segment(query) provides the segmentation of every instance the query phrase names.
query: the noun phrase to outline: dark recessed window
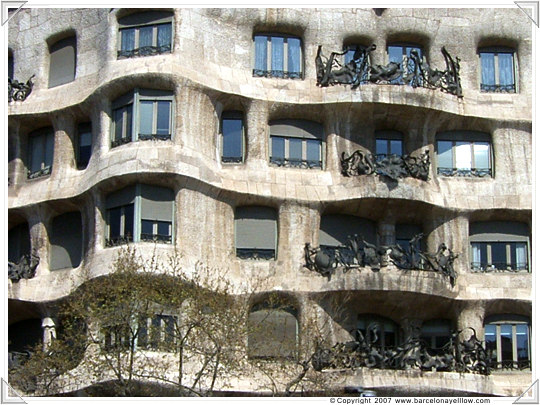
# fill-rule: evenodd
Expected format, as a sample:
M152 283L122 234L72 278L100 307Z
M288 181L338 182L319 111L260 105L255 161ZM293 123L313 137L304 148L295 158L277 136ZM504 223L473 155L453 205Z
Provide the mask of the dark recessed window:
M516 93L515 74L516 71L514 59L514 50L507 48L483 48L479 50L481 74L480 81L480 87L482 92L497 92Z
M49 49L50 55L49 78L49 88L58 86L73 81L75 78L76 62L76 37L72 36L61 40L51 45Z
M244 128L243 113L236 111L227 111L222 113L221 123L222 145L222 163L242 163L244 159L244 141L245 137L244 132Z
M295 79L303 78L303 63L301 39L297 37L284 35L272 34L258 34L254 36L255 52L255 59L254 63L253 76L260 77L273 77Z
M30 244L31 246L30 237L28 223L25 223L16 226L9 230L8 235L8 260L14 263L18 263L23 255L30 255Z
M421 47L417 45L411 44L401 45L403 44L394 44L387 47L388 57L388 61L399 64L400 68L402 71L402 77L395 79L390 83L399 84L403 84L405 81L414 86L422 86L421 77L417 83L412 81L404 80L405 77L414 75L415 64L411 56L411 52L415 52L421 62L423 58L423 52Z
M54 131L52 127L48 127L33 132L29 136L29 161L28 178L31 179L51 174L52 169L54 150Z
M375 135L376 139L376 156L378 160L381 160L388 157L392 155L403 156L403 136L401 132L395 131L376 131Z
M303 120L284 119L270 122L270 163L279 166L303 168L322 168L323 142L323 128L321 124L315 122Z
M373 346L385 348L386 347L395 347L398 343L398 327L396 323L390 319L381 316L369 314L367 315L362 314L358 316L357 327L357 339L360 341L364 340L365 341L369 339Z
M173 227L174 194L170 189L162 187L142 184L137 184L112 193L107 196L106 204L107 214L106 212L107 228L106 245L111 246L131 242L147 241L165 243L172 243Z
M491 361L490 367L497 369L531 369L531 338L530 321L525 317L514 315L499 315L486 318L484 338L485 340L485 347Z
M471 269L474 271L486 272L495 271L529 271L528 259L529 253L529 229L526 224L512 221L507 222L497 221L487 221L485 222L474 222L470 224L469 235L471 251Z
M450 176L481 177L492 176L492 158L491 143L489 134L473 131L451 131L437 134L437 174L445 176Z
M91 123L83 123L78 125L77 146L77 168L81 170L86 168L89 162L91 156L92 150L92 130Z
M113 102L112 122L112 147L139 140L170 140L172 135L173 125L173 114L174 96L172 92L159 90L145 89L135 89L135 90L120 97Z
M126 58L138 56L145 56L171 52L172 46L173 30L172 32L173 13L169 12L155 11L131 14L118 20L119 27L118 54L118 58Z
M82 245L83 241L82 232L82 218L80 212L77 211L63 214L54 218L51 225L50 246L51 244L50 263L50 270L54 270L68 268L75 268L79 266L82 256Z

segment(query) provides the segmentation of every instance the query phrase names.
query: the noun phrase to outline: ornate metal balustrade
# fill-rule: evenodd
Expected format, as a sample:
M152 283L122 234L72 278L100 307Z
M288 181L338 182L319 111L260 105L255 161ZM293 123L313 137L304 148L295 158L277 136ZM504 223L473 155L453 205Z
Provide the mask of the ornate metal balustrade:
M306 169L318 168L322 168L322 161L306 160L297 159L275 158L271 158L270 163L276 166L281 167L290 167Z
M476 373L489 375L491 371L490 357L484 348L482 343L476 336L476 331L472 327L473 334L468 340L460 342L458 338L463 331L458 331L449 336L449 343L436 354L430 354L423 341L416 337L410 337L403 344L393 347L383 347L377 344L377 336L382 330L382 326L378 323L371 323L367 328L365 336L358 330L359 341L339 343L330 348L319 347L312 356L312 365L317 372L326 369L341 369L346 368L355 369L363 367L367 368L390 369L398 370L411 369L446 371L452 371L464 373Z
M111 247L118 246L126 244L133 242L133 238L130 236L126 237L122 236L118 237L105 239L105 246L107 247Z
M241 163L243 162L243 158L241 157L222 157L222 162L225 163Z
M303 75L299 72L292 72L280 70L269 70L253 69L253 76L256 77L278 78L293 79L301 79Z
M490 168L482 169L473 168L469 169L447 168L439 167L436 172L440 175L452 177L487 177L492 175L492 171Z
M500 85L492 84L481 84L480 88L482 92L486 92L505 93L515 93L516 89L515 84Z
M512 264L504 263L489 263L471 262L471 271L479 273L498 272L511 272L515 273L520 272L525 272L529 271L527 263Z
M516 361L510 360L504 360L500 362L493 360L490 363L490 367L495 370L521 370L532 369L531 361L528 359L524 359Z
M17 263L8 261L8 278L14 282L17 282L22 279L32 279L35 275L36 269L39 264L40 258L36 254L32 253L21 256L21 257Z
M131 135L130 137L124 138L120 138L112 140L111 145L112 148L132 142L131 141Z
M454 270L453 263L458 256L443 243L439 245L437 252L433 253L422 252L418 248L418 241L422 239L423 234L418 234L409 241L409 247L405 249L399 245L377 246L367 242L361 235L348 236L346 244L333 248L323 246L316 248L312 248L310 243L306 243L304 249L305 267L310 270L330 279L339 267L345 273L353 269L359 269L365 267L370 267L372 271L377 271L391 263L401 270L431 271L436 272L448 278L453 288L457 275Z
M147 46L130 50L119 50L117 53L118 58L130 58L140 56L149 56L156 55L164 53L171 53L171 45L163 45L161 46Z
M37 171L28 171L27 176L28 179L33 179L48 175L50 175L53 167L49 166L47 167L46 167Z
M138 139L142 141L149 140L158 140L163 141L170 140L171 138L171 134L139 134Z
M400 156L398 155L383 155L379 158L372 154L357 150L350 156L346 158L344 151L341 156L341 169L342 175L349 177L359 175L369 175L374 174L386 177L397 182L399 178L411 177L426 181L428 180L430 163L429 150L417 157L409 155Z
M338 84L349 84L353 90L362 84L372 83L377 84L406 84L415 87L421 87L440 90L457 96L463 97L459 74L460 67L458 58L453 59L444 47L440 48L446 62L446 69L442 71L437 69L433 69L421 58L416 50L411 50L410 56L402 63L408 67L404 70L400 63L390 62L385 66L371 64L369 54L377 48L374 44L367 48L356 47L352 60L345 64L339 62L337 57L346 54L348 50L341 52L332 52L328 58L322 55L322 46L319 45L315 61L317 74L317 84L322 87Z
M141 233L141 241L150 242L171 243L172 243L172 236L170 235L165 235L151 234Z
M33 83L32 79L36 76L32 75L25 84L15 80L10 79L12 78L8 78L8 102L14 101L24 101L30 94L33 88Z
M275 249L256 249L240 248L236 248L236 256L241 259L248 260L275 260Z

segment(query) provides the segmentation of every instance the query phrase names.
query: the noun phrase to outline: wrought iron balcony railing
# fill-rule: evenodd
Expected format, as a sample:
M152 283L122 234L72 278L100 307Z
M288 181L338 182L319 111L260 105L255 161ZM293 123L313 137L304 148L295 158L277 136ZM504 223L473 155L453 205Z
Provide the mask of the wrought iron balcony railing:
M278 78L293 79L302 79L302 72L294 72L279 70L269 70L253 69L253 76L256 77Z
M222 156L222 162L225 163L241 163L243 162L243 158L241 156L237 157L226 157Z
M492 84L481 84L481 91L484 92L506 93L514 93L516 92L516 88L515 84L500 85Z
M170 140L171 138L171 134L138 134L138 139L142 141L149 140L159 140L163 141Z
M491 263L475 262L471 262L471 271L474 272L488 273L489 272L528 272L529 268L528 263L510 263L512 264L505 263Z
M266 249L236 248L236 256L241 259L248 260L275 260L275 249Z
M119 138L112 140L111 145L112 148L132 142L131 137L121 138Z
M117 53L118 58L130 58L140 56L149 56L166 53L171 53L171 45L163 45L161 46L147 46L130 50L119 50Z
M24 101L30 94L33 88L33 84L32 80L36 75L32 75L25 84L19 81L8 78L8 102L15 101Z
M290 167L307 169L320 168L322 167L322 163L319 159L318 161L312 160L292 159L280 158L270 157L270 163L276 166L281 167Z
M163 235L153 234L141 233L141 241L150 242L168 243L172 243L172 236L170 235Z
M453 168L437 167L437 174L439 175L451 177L492 177L492 168L487 168L482 169L474 168L467 169L459 168Z
M52 166L48 166L37 171L28 171L27 178L30 179L35 179L44 176L50 175L52 170Z
M118 246L132 242L133 242L133 238L130 236L118 236L120 237L108 238L105 241L105 246L107 247L111 247Z

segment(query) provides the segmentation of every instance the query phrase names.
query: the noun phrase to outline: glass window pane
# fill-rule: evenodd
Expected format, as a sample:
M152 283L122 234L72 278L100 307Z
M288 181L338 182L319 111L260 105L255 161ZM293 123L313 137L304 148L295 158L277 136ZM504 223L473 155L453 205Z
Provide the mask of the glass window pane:
M400 46L389 46L388 49L388 56L389 62L395 62L401 65L402 64L403 56L403 48Z
M376 154L379 155L387 155L388 153L388 140L386 139L376 139Z
M133 104L131 104L125 107L126 114L125 116L126 122L126 133L124 134L124 138L128 138L131 142L132 138L132 114Z
M124 51L130 51L134 49L135 47L135 30L134 28L131 28L127 29L122 29L121 32L121 50Z
M515 249L515 260L513 256L512 260L512 264L515 265L514 269L520 270L524 270L528 268L527 251L527 243L521 242L517 243L514 243Z
M481 67L481 84L488 85L495 85L495 70L494 53L480 53Z
M390 140L390 152L391 154L395 154L401 156L402 154L402 141L400 140Z
M289 138L289 160L294 161L301 161L302 159L302 139L294 138Z
M172 102L168 101L157 101L157 134L162 135L168 135L171 133L170 128L170 115Z
M509 53L498 53L499 71L499 84L503 86L514 85L514 75L513 58L513 54Z
M153 221L147 220L141 220L141 233L145 235L152 235L154 234L153 227Z
M474 153L475 169L490 169L490 150L489 143L485 142L475 142L473 146Z
M109 238L114 239L119 238L121 234L120 230L121 222L121 208L119 207L117 208L109 209L108 212L109 234Z
M124 234L123 236L129 240L133 240L134 230L134 206L135 205L131 204L124 207Z
M495 362L497 358L496 341L496 326L491 324L489 324L485 326L485 335L484 337L486 345L485 347L488 354Z
M42 165L44 154L44 136L34 136L30 138L30 149L31 153L30 160L30 168L31 172L36 172L40 170Z
M518 361L523 360L529 360L529 336L528 325L520 324L516 326L516 335L517 343L516 341Z
M171 48L172 40L172 26L169 22L168 24L162 24L158 25L158 31L157 46L161 48L161 51L168 50L172 49Z
M299 77L301 69L301 60L300 39L296 38L287 38L288 50L288 67L289 77ZM292 76L291 73L296 73Z
M471 169L472 167L471 144L468 142L456 142L455 147L455 151L456 169Z
M271 151L271 159L274 160L283 160L285 157L285 139L280 137L271 137L272 150Z
M147 135L151 135L153 132L152 126L153 122L153 111L154 101L141 101L139 109L139 134Z
M92 140L92 133L90 132L84 132L79 134L79 146L91 146Z
M115 140L118 140L122 138L123 130L123 126L124 108L121 108L114 110L114 115L115 135Z
M491 242L491 261L495 268L501 269L505 269L507 266L507 253L506 248L507 244L503 242Z
M91 146L81 146L79 149L79 160L78 162L80 166L86 166L88 163L90 159L91 155Z
M501 361L513 361L512 340L512 325L508 325L502 324L504 325L500 325L501 343Z
M268 71L267 64L267 36L254 36L255 46L255 63L254 70Z
M45 137L45 141L46 145L45 146L44 167L47 168L47 167L51 167L53 163L54 145L54 133L48 133Z
M223 158L242 158L242 149L243 127L243 121L240 119L222 119L223 145Z
M284 71L283 70L284 62L284 37L271 37L271 53L272 51L271 70L276 71L275 76L281 76L280 72Z
M139 27L139 48L148 47L152 46L152 44L153 26L147 26L143 27Z
M166 236L170 236L171 234L171 225L173 225L169 222L163 221L158 221L157 224L157 234L159 235Z
M312 165L317 162L317 166L320 166L321 158L321 141L317 140L306 140L307 144L307 161Z
M437 141L437 149L438 167L441 168L449 169L453 168L452 141Z

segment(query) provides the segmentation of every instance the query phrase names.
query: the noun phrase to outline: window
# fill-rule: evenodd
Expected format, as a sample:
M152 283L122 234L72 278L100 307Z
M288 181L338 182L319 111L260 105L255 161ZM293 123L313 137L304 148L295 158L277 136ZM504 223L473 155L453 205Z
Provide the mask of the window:
M61 40L50 46L49 51L50 55L49 78L49 88L55 87L64 84L71 82L75 79L76 59L76 36L72 36Z
M246 206L242 207L238 207L235 212L235 222L236 256L242 259L267 260L274 260L276 257L277 235L277 217L276 212L273 208L258 206Z
M471 269L478 272L499 271L529 271L528 261L529 229L525 223L513 222L487 221L485 222L475 222L470 224L469 235L471 249L470 253L471 261Z
M244 159L244 129L243 112L229 111L222 114L221 123L222 145L222 163L242 163Z
M379 347L393 347L398 345L398 326L394 321L377 315L367 314L363 314L358 316L357 329L357 338L360 342L363 339L374 346Z
M167 140L171 139L173 124L173 107L174 97L172 92L159 90L143 89L135 89L134 91L126 94L114 101L112 115L113 120L112 131L112 147L139 140Z
M507 48L483 48L479 50L481 70L480 87L482 92L501 92L512 93L516 92L515 77L514 50Z
M492 176L492 155L490 138L489 134L473 131L453 131L441 133L437 135L437 173L444 176L450 176L481 177Z
M78 129L77 148L77 168L81 170L86 168L89 162L91 156L92 150L92 132L91 123L84 123L78 125Z
M293 306L274 305L264 302L253 306L248 317L248 356L252 358L275 359L293 359L297 357L298 337L298 328L297 311Z
M83 239L82 232L82 220L80 212L77 211L63 214L54 218L51 226L50 243L51 247L50 260L50 270L54 270L68 268L75 268L79 266L81 260Z
M8 78L12 80L14 79L14 60L13 55L11 50L8 50Z
M29 163L28 178L31 179L50 174L52 170L54 147L54 131L52 127L48 127L33 132L29 136Z
M420 339L424 342L431 355L442 354L442 349L450 343L452 327L451 321L444 319L436 319L423 322L421 330L421 335Z
M277 120L270 122L270 163L279 166L307 168L322 168L323 138L323 128L321 124L311 121L286 119L284 120Z
M118 50L117 52L118 58L126 58L138 56L145 56L171 52L173 35L172 30L173 13L161 11L148 12L131 14L118 20L119 28Z
M357 64L357 61L352 67L351 65L352 70L362 75L358 78L358 83L353 83L353 85L363 83L368 81L369 65L369 54L366 55L366 59L359 58L359 54L356 55L359 60ZM350 64L354 61L355 55L358 51L366 51L367 47L363 45L352 44L344 46L343 50L346 52L343 57L343 66Z
M105 350L109 351L116 350L124 350L130 348L131 344L131 330L129 325L125 324L120 324L108 326L103 327L101 331L102 336L102 340L104 345Z
M112 246L129 242L148 241L166 243L172 243L173 227L174 197L172 190L167 188L142 184L137 184L112 193L107 196L106 207L107 211L106 215L107 227L106 246Z
M422 233L422 229L419 225L403 224L396 224L395 229L395 239L396 244L400 246L405 252L410 252L411 248L414 249L415 253L413 258L415 266L419 268L423 268L423 264L422 259L419 252L422 251L422 239L420 239L413 241L413 245L411 247L411 240L416 236Z
M372 221L355 216L338 214L326 214L321 217L319 236L319 245L322 250L331 257L335 256L339 249L341 257L346 263L353 264L354 258L354 252L346 246L349 235L351 237L357 236L365 239L368 243L376 244L376 229L375 225Z
M531 369L530 324L529 319L525 317L516 315L499 315L486 318L485 326L485 347L491 360L490 367L497 369Z
M9 230L8 235L8 260L14 263L18 263L23 255L30 255L30 239L29 228L27 223L23 223L16 226Z
M302 47L300 38L291 36L268 34L258 34L254 36L255 54L255 59L253 72L253 76L258 77L273 77L295 79L303 78L303 66Z
M403 156L403 136L400 132L396 131L375 131L376 143L376 157L379 161L384 159L392 155Z
M392 44L388 46L387 50L388 54L388 61L398 63L403 73L401 77L394 80L390 83L397 84L403 84L406 77L408 76L412 77L415 68L415 64L411 56L412 51L416 52L421 61L423 58L422 48L417 45ZM409 84L416 86L422 86L421 79L419 76L418 81L420 82L416 83L410 80Z
M151 317L140 317L138 323L137 347L143 349L172 351L174 343L177 318L176 316L158 314Z

